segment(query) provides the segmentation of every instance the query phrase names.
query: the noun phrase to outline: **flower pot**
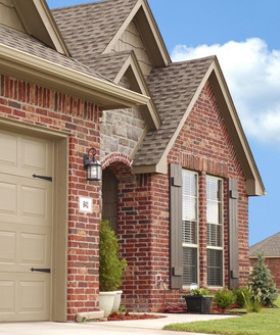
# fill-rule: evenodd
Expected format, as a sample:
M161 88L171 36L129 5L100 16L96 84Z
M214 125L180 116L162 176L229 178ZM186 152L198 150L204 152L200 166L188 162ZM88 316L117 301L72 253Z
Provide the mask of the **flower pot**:
M117 291L110 291L108 292L99 292L99 308L104 311L104 317L106 317L110 315L112 313L115 300L116 292Z
M115 297L112 311L115 312L113 311L118 311L120 307L121 301L121 296L123 292L124 291L116 291L116 293Z
M184 297L186 301L187 307L187 311L190 312L205 314L209 314L211 310L211 306L213 298L213 296L205 296L194 295L190 296L186 296Z

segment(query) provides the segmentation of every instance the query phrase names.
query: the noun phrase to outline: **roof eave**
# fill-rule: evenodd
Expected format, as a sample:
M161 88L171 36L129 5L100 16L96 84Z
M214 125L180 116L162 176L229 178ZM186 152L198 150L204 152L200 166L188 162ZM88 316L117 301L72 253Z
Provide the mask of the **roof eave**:
M150 98L135 92L126 89L109 82L62 66L42 59L26 53L8 47L0 43L0 68L3 73L41 84L51 88L57 89L64 93L78 97L95 103L105 110L110 109L114 109L126 107L131 107L137 105L145 105L149 103Z

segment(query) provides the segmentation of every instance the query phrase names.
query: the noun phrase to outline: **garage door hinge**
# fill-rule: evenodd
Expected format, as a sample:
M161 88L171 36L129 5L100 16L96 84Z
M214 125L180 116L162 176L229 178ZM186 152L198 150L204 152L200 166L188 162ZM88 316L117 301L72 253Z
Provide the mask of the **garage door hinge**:
M52 182L52 177L46 176L44 176L33 174L32 177L35 178L46 180Z

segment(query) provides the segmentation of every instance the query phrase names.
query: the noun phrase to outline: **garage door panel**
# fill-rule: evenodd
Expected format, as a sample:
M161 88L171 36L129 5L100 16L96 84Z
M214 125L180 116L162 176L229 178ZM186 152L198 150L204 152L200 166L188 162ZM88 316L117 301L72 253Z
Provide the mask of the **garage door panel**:
M28 264L32 266L50 267L50 263L49 254L50 243L48 239L48 234L41 234L21 233L20 236L20 250L23 250L20 254L19 265L24 265ZM36 250L36 253L33 251Z
M47 220L48 194L48 190L44 188L32 187L31 187L23 185L20 187L20 198L24 200L20 203L21 207L21 213L19 214L29 217L34 217L43 219Z
M36 141L27 139L23 139L20 144L22 153L20 163L20 168L26 170L39 172L43 173L47 173L49 170L48 151L48 147L45 141L39 141L41 140Z
M10 281L0 280L0 293L1 299L7 303L3 304L0 304L0 319L1 317L1 313L10 314L12 314L15 308L15 281Z
M16 263L16 233L14 232L4 231L0 231L0 266L2 263L2 265L6 264L15 265Z
M0 134L0 150L1 154L0 161L1 167L7 167L9 168L18 166L17 165L17 139L13 136L9 135L9 133L5 133Z
M50 298L48 298L48 288L45 280L41 280L33 281L30 279L27 281L21 281L18 283L19 297L19 304L18 308L19 308L21 314L28 313L28 314L33 313L40 314L46 312L46 300Z
M3 213L12 215L16 215L17 194L17 185L13 183L1 182L0 183L0 212Z

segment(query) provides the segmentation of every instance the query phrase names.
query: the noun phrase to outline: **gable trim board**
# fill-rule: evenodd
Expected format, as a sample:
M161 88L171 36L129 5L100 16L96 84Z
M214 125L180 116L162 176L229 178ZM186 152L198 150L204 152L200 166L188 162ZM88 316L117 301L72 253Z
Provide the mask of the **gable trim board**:
M13 0L14 5L22 23L24 28L28 34L32 35L40 40L50 47L63 54L70 56L70 54L52 15L47 5L44 1L36 0L31 1Z
M151 98L126 89L100 79L62 66L21 51L15 50L0 43L0 69L3 73L27 80L38 82L49 87L58 89L65 93L85 99L94 102L104 109L114 109L122 107L130 107L137 105L147 104Z
M146 82L143 76L136 58L134 51L131 51L129 56L123 65L119 72L114 81L118 85L122 77L126 74L128 75L132 90L141 94L145 96L150 96L149 88L147 87ZM149 129L159 129L160 127L161 121L153 101L151 98L146 105L141 106L142 112L147 123Z
M134 173L153 173L153 172L166 174L168 169L167 162L167 156L180 132L197 99L206 83L209 80L215 92L229 132L240 160L243 171L247 181L247 195L265 195L265 189L248 143L237 114L225 80L220 67L217 57L209 57L214 59L213 60L196 90L196 91L191 100L184 115L180 121L177 128L174 132L172 137L161 156L159 160L156 164L147 166L134 166L133 169Z
M140 32L142 36L146 36L144 42L149 41L147 49L150 56L152 60L154 66L166 66L171 63L170 57L162 38L161 34L155 21L152 13L148 5L146 0L141 0L136 3L134 8L131 12L118 31L107 46L103 52L103 54L110 52L112 48L116 42L124 32L132 20L135 19Z

